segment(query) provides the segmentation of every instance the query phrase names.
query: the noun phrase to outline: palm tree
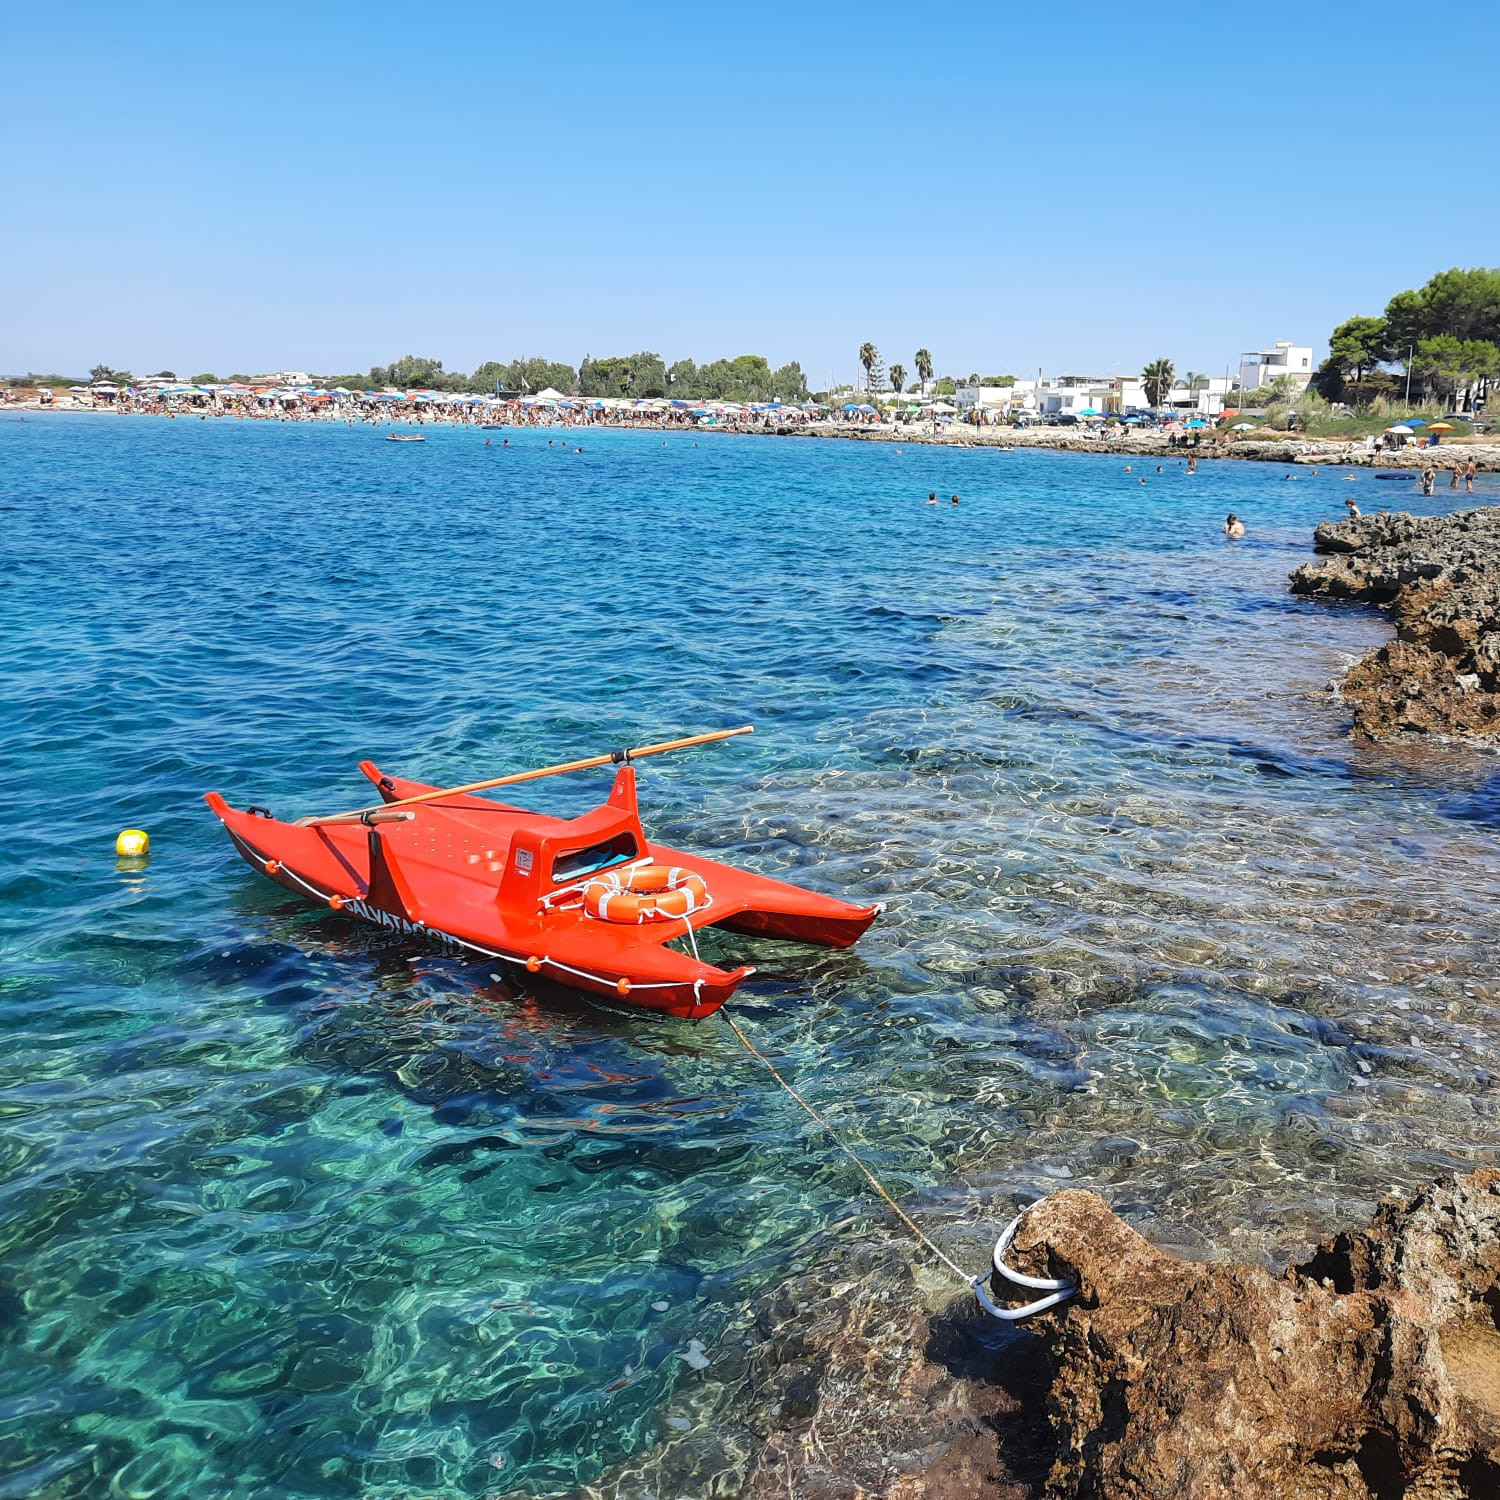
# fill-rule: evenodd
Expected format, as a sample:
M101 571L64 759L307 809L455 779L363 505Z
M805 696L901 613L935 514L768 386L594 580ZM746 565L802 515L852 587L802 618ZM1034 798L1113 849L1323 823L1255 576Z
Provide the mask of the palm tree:
M901 364L897 363L891 366L889 374L893 389L899 394L904 388L907 372Z
M1172 388L1174 373L1174 368L1171 360L1164 357L1150 362L1141 373L1148 403L1154 407L1160 405Z
M926 348L919 348L914 357L914 362L919 379L922 383L922 392L925 396L927 382L931 380L933 373L933 364L932 357Z
M861 345L858 356L860 362L865 369L867 390L873 390L872 382L874 369L878 365L880 357L878 349L873 343L867 341Z
M1184 382L1188 391L1195 392L1208 381L1208 377L1200 372L1188 371L1184 377Z

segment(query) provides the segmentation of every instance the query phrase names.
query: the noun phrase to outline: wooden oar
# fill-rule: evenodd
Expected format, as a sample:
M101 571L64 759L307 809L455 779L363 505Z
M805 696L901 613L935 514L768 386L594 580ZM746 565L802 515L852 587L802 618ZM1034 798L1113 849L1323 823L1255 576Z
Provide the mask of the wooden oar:
M593 768L695 746L753 733L753 726L708 733L615 752L449 788L437 789L410 797L338 814L308 817L298 820L296 826L319 826L363 821L367 814L391 813L398 809L555 775Z

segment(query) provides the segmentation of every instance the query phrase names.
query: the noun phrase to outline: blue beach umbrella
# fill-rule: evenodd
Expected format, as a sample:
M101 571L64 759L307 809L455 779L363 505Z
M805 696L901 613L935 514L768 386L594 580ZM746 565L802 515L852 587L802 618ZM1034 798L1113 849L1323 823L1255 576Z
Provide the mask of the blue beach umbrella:
M1412 428L1423 427L1428 425L1424 419L1407 418L1404 424Z

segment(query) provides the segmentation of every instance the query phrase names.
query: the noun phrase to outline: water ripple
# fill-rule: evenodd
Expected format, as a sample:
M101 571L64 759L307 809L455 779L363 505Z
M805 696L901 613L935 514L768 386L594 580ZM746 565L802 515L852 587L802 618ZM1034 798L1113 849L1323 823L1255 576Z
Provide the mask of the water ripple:
M734 440L595 433L576 456L523 432L504 453L450 430L408 453L349 429L55 418L0 424L1 777L13 793L0 909L0 1493L345 1497L554 1493L597 1482L626 1457L731 1417L751 1300L809 1251L879 1217L844 1163L720 1025L644 1024L292 902L237 862L198 799L209 786L290 815L349 803L361 755L411 775L454 781L675 731L756 722L753 740L642 765L642 805L657 837L889 907L857 949L840 954L713 934L714 953L759 965L735 1012L760 1045L911 1205L966 1247L1022 1193L1084 1183L1165 1241L1270 1260L1432 1174L1494 1157L1500 1126L1495 763L1463 750L1355 747L1323 685L1386 629L1375 615L1289 598L1283 584L1316 521L1342 512L1337 475L1284 486L1254 465L1173 466L1142 488L1110 457ZM535 805L573 813L600 795L587 777L533 788ZM111 840L127 824L152 831L151 864L116 867ZM1252 526L1243 546L1219 535L1230 508ZM924 507L928 490L962 494L961 509Z

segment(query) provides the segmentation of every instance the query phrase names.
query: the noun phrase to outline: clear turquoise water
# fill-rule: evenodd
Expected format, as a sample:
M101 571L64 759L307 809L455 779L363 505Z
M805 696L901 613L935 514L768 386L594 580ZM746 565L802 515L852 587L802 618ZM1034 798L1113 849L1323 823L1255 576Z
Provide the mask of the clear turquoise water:
M1147 1232L1207 1251L1274 1256L1436 1172L1495 1158L1500 788L1495 761L1464 751L1352 747L1337 703L1310 694L1386 630L1377 616L1290 599L1284 577L1349 490L1336 477L1227 463L1135 481L1118 458L589 432L579 455L524 432L508 451L456 430L398 448L368 430L132 418L0 419L0 784L6 788L0 926L0 1496L346 1496L550 1494L601 1484L621 1461L732 1420L747 1338L744 1309L801 1258L836 1255L842 1236L886 1232L857 1180L718 1022L651 1024L516 989L489 968L415 950L289 898L242 866L199 799L209 787L290 815L358 802L361 755L418 778L458 781L660 736L754 721L754 738L642 766L642 811L659 837L891 908L851 953L724 940L763 966L733 1005L740 1021L952 1247L982 1265L985 1235L1019 1199L1064 1181L1097 1187ZM578 811L606 785L586 777L537 785L533 805ZM115 831L149 829L149 865L116 866ZM1411 504L1411 487L1361 479L1361 501ZM1238 546L1218 532L1231 508L1251 526Z

